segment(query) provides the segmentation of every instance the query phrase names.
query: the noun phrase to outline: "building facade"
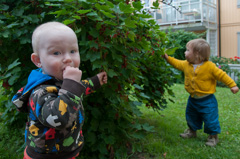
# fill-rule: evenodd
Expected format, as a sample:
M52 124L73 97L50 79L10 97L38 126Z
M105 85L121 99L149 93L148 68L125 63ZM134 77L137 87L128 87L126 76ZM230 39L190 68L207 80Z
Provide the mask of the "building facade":
M211 55L214 56L232 57L236 56L240 56L240 0L176 0L172 0L172 6L161 3L160 5L160 9L151 9L152 3L156 0L142 0L145 9L149 10L149 12L161 27L159 27L163 30L167 30L170 26L173 30L185 29L183 30L197 32L199 33L206 32L206 39L209 43L211 47ZM181 12L179 12L171 6L181 7Z
M230 58L236 56L240 57L240 0L220 0L219 7L219 33L219 44L220 48L219 55Z

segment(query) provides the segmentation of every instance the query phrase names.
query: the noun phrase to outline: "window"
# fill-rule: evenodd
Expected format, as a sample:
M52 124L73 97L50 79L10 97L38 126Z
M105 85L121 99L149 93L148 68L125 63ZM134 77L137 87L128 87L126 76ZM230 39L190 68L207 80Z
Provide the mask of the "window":
M149 0L144 0L145 2L145 7L148 8L150 7L150 3Z
M237 35L237 43L238 53L239 58L240 56L240 32L238 32Z
M237 7L240 8L240 0L237 0Z
M209 42L211 51L211 55L216 56L217 56L217 30L209 30L209 36L208 34L209 38L208 40Z

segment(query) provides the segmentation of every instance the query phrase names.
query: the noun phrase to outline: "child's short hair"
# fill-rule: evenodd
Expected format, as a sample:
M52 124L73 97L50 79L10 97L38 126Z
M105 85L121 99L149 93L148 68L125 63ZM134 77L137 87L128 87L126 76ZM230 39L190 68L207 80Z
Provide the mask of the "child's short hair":
M208 61L210 56L210 46L206 40L202 39L195 39L190 41L189 41L186 46L190 46L193 50L193 54L196 55L196 59L197 58L201 61Z
M40 25L35 29L32 35L32 45L33 51L37 53L38 49L39 49L38 47L38 43L40 34L46 30L51 29L58 29L62 27L72 29L70 28L64 24L59 22L53 21L51 22L47 22Z

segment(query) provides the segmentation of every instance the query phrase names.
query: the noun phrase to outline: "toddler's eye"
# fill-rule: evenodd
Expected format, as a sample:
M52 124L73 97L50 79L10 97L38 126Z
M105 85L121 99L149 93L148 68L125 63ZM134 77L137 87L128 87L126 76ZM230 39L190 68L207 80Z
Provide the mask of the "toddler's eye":
M61 52L55 52L52 54L57 55L61 54L59 53Z
M71 50L70 54L71 52L72 54L75 53L75 50Z

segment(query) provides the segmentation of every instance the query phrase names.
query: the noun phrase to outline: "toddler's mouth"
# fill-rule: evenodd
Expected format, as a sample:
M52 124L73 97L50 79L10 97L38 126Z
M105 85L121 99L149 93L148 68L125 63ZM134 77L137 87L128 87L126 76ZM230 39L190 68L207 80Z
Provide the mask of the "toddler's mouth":
M62 69L65 70L66 70L67 67L71 67L70 66L66 66Z

